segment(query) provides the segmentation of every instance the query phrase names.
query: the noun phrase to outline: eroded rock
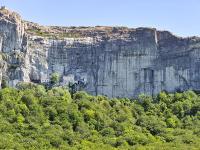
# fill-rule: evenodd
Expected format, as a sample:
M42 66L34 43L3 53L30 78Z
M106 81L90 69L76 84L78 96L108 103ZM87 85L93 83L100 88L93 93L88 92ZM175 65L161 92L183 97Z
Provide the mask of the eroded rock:
M106 95L112 97L131 97L144 93L152 95L164 90L171 92L189 89L200 90L200 37L192 37L184 38L176 36L167 31L158 31L153 28L139 28L135 29L123 27L106 27L102 26L92 27L58 27L52 26L46 27L27 21L23 21L19 15L6 9L0 9L0 39L1 61L0 78L7 77L11 86L15 86L19 81L32 82L48 82L52 73L57 72L61 75L61 86L70 83L68 82L84 83L84 89L90 93L95 95L100 94Z

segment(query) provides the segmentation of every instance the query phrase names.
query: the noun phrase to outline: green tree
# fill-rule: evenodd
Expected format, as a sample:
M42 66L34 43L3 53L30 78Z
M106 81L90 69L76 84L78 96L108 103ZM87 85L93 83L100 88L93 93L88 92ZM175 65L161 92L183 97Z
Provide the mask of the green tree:
M68 150L85 149L95 149L99 150L106 149L110 150L125 149L164 149L168 150L175 149L200 149L200 128L200 96L191 91L180 93L171 94L163 92L154 97L143 95L138 98L134 98L134 100L130 100L126 98L115 98L111 99L105 96L92 96L85 92L76 92L72 99L68 90L64 88L55 86L49 90L40 85L29 83L19 83L18 89L12 88L8 88L0 89L0 149L64 149Z
M58 82L59 84L60 79L60 75L59 74L55 72L55 73L52 74L50 79L50 83L53 85L57 84Z
M2 79L1 86L1 88L5 88L8 87L8 83L6 79Z

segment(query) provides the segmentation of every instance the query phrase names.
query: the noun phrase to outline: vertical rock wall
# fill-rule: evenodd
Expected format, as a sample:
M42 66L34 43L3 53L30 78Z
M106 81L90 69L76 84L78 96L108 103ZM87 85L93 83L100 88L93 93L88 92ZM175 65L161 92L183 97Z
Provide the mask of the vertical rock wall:
M61 85L65 85L71 82L84 82L84 89L90 93L95 95L99 94L106 95L110 97L132 97L144 93L152 95L164 90L171 92L189 89L200 90L200 38L196 37L186 38L177 37L166 31L159 31L149 28L140 28L134 29L110 27L81 27L77 28L57 27L45 27L32 23L22 21L18 14L5 10L0 10L0 41L1 59L0 78L8 80L10 85L14 86L20 81L40 83L47 83L52 73L57 72L61 75Z

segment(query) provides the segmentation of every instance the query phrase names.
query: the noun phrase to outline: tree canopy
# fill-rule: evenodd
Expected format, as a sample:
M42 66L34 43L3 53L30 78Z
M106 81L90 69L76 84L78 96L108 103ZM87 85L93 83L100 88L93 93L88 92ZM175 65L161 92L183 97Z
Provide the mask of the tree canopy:
M23 84L19 84L18 89L10 88L5 88L0 91L0 149L67 149L71 150L80 149L86 150L95 149L99 150L136 149L200 149L200 96L191 91L186 91L182 93L178 93L170 94L163 92L154 97L142 95L137 99L117 98L110 99L104 96L92 96L84 92L78 92L73 95L73 100L67 89L60 87L54 87L48 90L41 85Z
M59 74L55 72L56 73L52 73L50 80L50 82L52 85L57 84L60 80L60 75Z

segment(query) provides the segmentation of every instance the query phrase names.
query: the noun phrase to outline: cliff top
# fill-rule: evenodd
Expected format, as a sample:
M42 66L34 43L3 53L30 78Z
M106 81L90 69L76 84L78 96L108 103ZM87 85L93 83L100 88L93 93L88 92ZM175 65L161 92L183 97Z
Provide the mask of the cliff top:
M145 32L148 36L148 34L153 34L157 33L158 35L161 34L165 37L172 37L180 39L192 39L199 40L200 38L198 37L191 37L183 38L172 34L171 32L167 31L158 31L154 28L147 28L143 27L137 28L119 27L103 26L88 27L84 26L77 27L73 26L69 27L55 26L43 26L36 23L31 22L27 21L23 21L25 25L25 30L27 34L32 35L40 36L44 37L61 39L66 38L72 38L89 37L93 37L114 38L124 38L129 37L136 33L137 34L141 34L142 37ZM3 5L0 9L0 20L5 20L14 23L21 21L22 21L21 17L19 14L10 10L4 6Z
M8 21L12 23L17 23L15 22L21 21L21 16L17 13L10 10L4 6L3 5L0 9L0 20L4 20Z

